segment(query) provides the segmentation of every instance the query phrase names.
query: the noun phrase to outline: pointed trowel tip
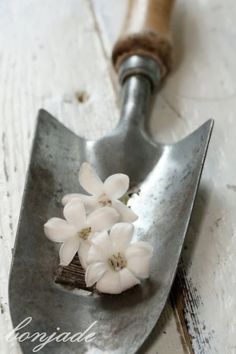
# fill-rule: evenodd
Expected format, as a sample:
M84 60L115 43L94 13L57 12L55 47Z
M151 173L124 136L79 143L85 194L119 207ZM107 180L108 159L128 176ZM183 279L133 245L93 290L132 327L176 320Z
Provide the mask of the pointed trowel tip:
M45 109L41 108L40 110L39 108L38 115L38 122L48 120L50 119L51 120L54 122L58 123L58 120L51 114L47 111Z
M214 121L213 119L209 119L204 123L203 123L201 127L198 129L203 131L205 130L206 141L207 147L208 145L210 140L214 125Z
M204 123L203 124L202 126L208 127L211 132L214 126L214 119L211 118L209 119Z
M214 125L214 121L213 119L209 119L201 125L197 130L202 132L206 132L204 134L207 138L207 140L210 140L212 132Z
M63 131L68 130L60 121L47 111L44 109L40 109L38 112L37 121L36 132L41 130L42 129L48 131L47 133L49 134L49 130L59 131Z

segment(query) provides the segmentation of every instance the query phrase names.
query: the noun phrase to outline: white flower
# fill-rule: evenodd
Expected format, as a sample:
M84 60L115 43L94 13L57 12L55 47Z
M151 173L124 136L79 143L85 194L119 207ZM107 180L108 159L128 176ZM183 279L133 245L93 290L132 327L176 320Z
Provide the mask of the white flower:
M93 169L88 163L84 162L81 166L79 173L79 181L81 185L90 195L78 194L79 193L70 194L66 195L62 200L63 205L65 205L69 202L75 200L81 200L84 204L88 213L98 208L106 206L115 208L120 216L119 221L128 222L133 222L137 219L137 215L128 207L119 200L128 190L129 186L129 177L126 175L121 173L112 175L106 179L103 183L99 177Z
M60 265L66 266L71 262L77 251L78 251L81 264L85 269L86 265L87 254L89 249L91 240L95 233L98 232L110 229L118 220L119 216L115 209L106 207L98 209L86 217L85 209L81 201L75 201L77 202L69 203L64 207L63 213L66 220L54 217L48 220L44 227L46 236L51 240L55 242L63 242L59 252L60 260Z
M141 282L138 278L148 278L150 259L154 249L146 242L141 241L130 244L132 238L134 229L132 224L126 223L118 223L112 227L110 235L105 231L98 234L92 240L87 259L87 266L85 278L86 284L89 287L96 283L97 290L103 293L118 294Z

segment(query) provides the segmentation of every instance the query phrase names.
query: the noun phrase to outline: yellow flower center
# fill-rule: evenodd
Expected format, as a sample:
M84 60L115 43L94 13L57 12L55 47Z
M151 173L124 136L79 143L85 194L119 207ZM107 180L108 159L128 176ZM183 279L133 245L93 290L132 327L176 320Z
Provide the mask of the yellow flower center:
M117 254L113 254L108 260L109 265L116 271L118 271L122 269L127 266L127 262L124 256L121 255L119 251Z
M90 234L92 229L90 228L92 227L86 227L88 228L84 228L80 230L78 234L80 238L84 239L82 240L87 240L87 239Z
M109 208L112 204L112 202L105 193L103 194L99 197L99 204L100 204L105 207L105 206L109 206Z

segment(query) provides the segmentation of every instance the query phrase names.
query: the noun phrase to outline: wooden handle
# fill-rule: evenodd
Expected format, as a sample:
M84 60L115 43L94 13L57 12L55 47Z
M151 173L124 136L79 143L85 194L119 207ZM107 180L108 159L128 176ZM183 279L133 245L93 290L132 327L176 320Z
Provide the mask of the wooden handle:
M126 19L121 37L116 43L113 49L112 55L112 59L114 67L118 71L120 66L123 61L132 55L142 55L147 56L155 60L160 64L163 77L168 72L171 66L172 58L172 45L170 27L170 20L173 7L175 0L129 0L129 8L128 15Z

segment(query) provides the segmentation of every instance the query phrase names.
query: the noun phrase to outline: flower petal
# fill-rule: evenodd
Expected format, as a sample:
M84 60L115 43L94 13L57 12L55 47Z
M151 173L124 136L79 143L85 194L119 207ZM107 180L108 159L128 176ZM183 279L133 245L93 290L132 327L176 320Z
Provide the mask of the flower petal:
M59 253L60 261L60 265L65 266L69 265L77 251L78 251L80 242L79 238L77 236L72 238L71 238L65 242L63 244L60 249Z
M118 294L122 292L120 281L120 279L119 272L113 271L107 271L102 277L101 279L97 281L96 286L97 290L103 293L116 294Z
M81 201L77 200L76 201L72 201L65 206L63 212L65 218L68 222L69 224L74 226L77 230L79 230L86 226L86 216L85 209Z
M103 231L94 235L91 239L91 243L92 243L88 256L88 261L89 263L96 260L94 259L102 256L104 257L100 260L106 260L111 256L113 252L111 240L109 236L107 231ZM96 252L97 250L97 254L96 256Z
M79 198L80 194L78 193L69 193L71 194L67 194L64 196L63 197L61 201L63 205L64 206L73 200Z
M71 237L75 236L76 232L76 229L72 226L68 224L65 220L58 218L53 218L49 219L44 225L44 230L45 234L51 241L58 242L63 242L70 238Z
M80 244L80 246L78 252L79 257L80 261L81 264L84 269L88 268L87 267L87 263L88 253L91 246L89 242L85 241L81 241Z
M139 278L144 278L142 279L148 278L149 274L150 262L151 257L149 256L141 257L135 256L127 259L127 269L129 269L133 274Z
M86 270L85 278L86 286L89 287L90 287L96 283L104 274L108 269L108 268L105 263L101 262L96 262L96 263L89 265Z
M106 254L98 247L92 244L90 248L89 249L87 257L87 265L97 262L106 262L108 257L106 257Z
M114 200L112 203L112 207L114 207L120 215L120 221L125 222L129 222L131 223L135 221L139 217L132 211L133 210L121 202L117 200Z
M72 201L74 202L78 200L82 202L87 212L90 212L96 209L99 205L97 198L98 197L90 196L86 195L77 193L66 194L62 199L62 204L65 205Z
M127 258L134 257L143 257L147 256L151 257L153 253L153 247L148 243L143 241L139 241L132 244L126 249L125 254Z
M135 275L140 278L147 278L149 275L150 260L153 253L153 247L149 244L143 241L139 241L132 244L126 249L125 254L127 261L127 268Z
M101 247L99 248L104 249L111 246L111 243L110 238L107 231L103 231L103 232L98 233L94 235L95 236L91 239L91 243L95 245L96 246Z
M82 187L90 194L97 196L101 195L104 191L104 187L103 183L99 177L89 163L85 162L81 165L81 167L79 173L79 181Z
M138 284L140 284L140 282L128 269L124 268L119 272L120 277L121 291L124 291Z
M127 175L119 173L120 174L114 174L110 176L105 180L104 184L104 188L105 192L110 198L114 199L118 199L122 197L127 191L129 187L129 178Z
M110 229L118 220L119 219L119 215L115 209L110 207L103 207L96 210L89 215L87 219L88 224L92 227L93 231L101 231Z
M129 245L133 235L134 230L134 226L132 224L126 223L118 223L112 227L110 234L110 238L112 242L113 246L113 252L115 253L120 252L124 252L125 250L128 246Z

